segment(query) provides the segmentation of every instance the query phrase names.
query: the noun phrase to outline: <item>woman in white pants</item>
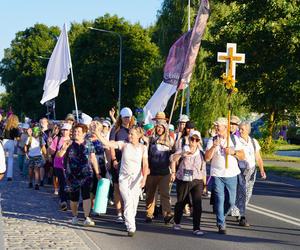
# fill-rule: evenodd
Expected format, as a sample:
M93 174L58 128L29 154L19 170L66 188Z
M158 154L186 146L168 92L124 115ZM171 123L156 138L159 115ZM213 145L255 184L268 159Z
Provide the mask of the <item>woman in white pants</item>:
M15 143L15 139L17 139L20 135L19 129L18 128L19 120L17 116L12 114L7 118L6 125L4 129L3 138L3 145L6 156L7 162L7 172L6 176L8 181L12 181L13 173L13 162Z
M136 127L130 129L128 137L128 143L121 141L116 142L112 141L108 142L97 130L97 136L102 143L106 146L117 148L122 151L121 168L120 167L119 184L120 192L123 199L124 205L124 211L125 223L127 228L128 236L132 237L136 230L135 216L136 216L139 199L139 197L141 190L145 185L148 173L149 173L148 164L148 151L146 146L140 143L140 140L143 136L143 129Z

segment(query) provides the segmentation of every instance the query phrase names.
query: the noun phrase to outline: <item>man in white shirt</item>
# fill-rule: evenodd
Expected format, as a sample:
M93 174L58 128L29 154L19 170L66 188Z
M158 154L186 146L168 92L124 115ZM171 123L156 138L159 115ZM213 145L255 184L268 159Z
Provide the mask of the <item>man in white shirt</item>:
M206 150L205 157L206 161L211 161L211 171L210 175L213 176L214 183L213 184L213 189L215 197L215 202L216 214L218 229L220 234L226 234L226 226L225 222L226 216L230 209L235 203L236 198L237 180L237 176L240 172L238 165L238 159L242 161L245 157L244 153L237 137L233 135L229 138L229 147L227 147L227 127L228 122L226 118L221 117L215 122L216 126L216 131L217 135L209 139ZM225 193L227 189L228 201L225 201ZM228 165L226 169L226 155L228 155Z

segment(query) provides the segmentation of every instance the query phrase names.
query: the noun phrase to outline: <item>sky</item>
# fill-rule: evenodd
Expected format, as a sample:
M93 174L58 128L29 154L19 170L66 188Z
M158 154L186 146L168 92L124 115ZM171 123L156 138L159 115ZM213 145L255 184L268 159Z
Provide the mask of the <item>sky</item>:
M2 60L4 53L4 49L10 47L10 42L14 39L17 32L32 26L37 23L42 23L48 26L57 26L61 27L65 22L69 27L71 22L81 22L84 20L93 20L98 17L102 16L107 13L113 15L117 15L124 18L132 23L138 22L145 27L155 23L157 12L160 8L163 0L1 0L0 7L0 60ZM5 90L0 86L0 93Z

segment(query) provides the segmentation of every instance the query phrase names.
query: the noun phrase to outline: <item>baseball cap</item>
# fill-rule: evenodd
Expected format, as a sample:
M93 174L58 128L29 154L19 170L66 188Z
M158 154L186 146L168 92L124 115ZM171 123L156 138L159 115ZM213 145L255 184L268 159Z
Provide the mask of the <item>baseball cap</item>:
M120 111L120 115L122 118L127 117L132 117L133 114L130 108L126 107L122 108L122 110Z
M61 130L70 130L72 128L71 124L67 123L64 123L61 128Z
M189 136L189 137L198 136L196 137L201 138L201 135L199 131L195 130L191 132Z

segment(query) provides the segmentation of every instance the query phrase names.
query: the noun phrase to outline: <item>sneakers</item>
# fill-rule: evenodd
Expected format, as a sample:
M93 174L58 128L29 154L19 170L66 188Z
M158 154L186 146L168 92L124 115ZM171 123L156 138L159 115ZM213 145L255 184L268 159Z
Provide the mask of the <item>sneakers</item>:
M133 237L135 234L135 232L128 231L128 237Z
M145 222L146 223L152 223L153 219L150 217L146 217Z
M89 217L86 217L86 219L83 224L85 226L95 226L95 222Z
M70 222L74 225L78 225L78 223L79 221L77 216L75 216L72 218L72 222Z
M173 227L173 229L177 231L180 230L181 230L181 225L179 224L174 224Z
M203 236L204 234L204 232L199 230L195 230L194 232L193 230L193 234L197 236Z
M33 188L33 184L31 183L30 182L28 188Z
M241 219L239 221L239 226L248 227L250 227L250 225L247 221L245 217L241 217Z
M58 195L59 194L58 189L55 189L54 194L54 195Z
M226 234L226 227L224 226L219 225L218 228L218 233L221 234Z
M35 184L35 190L39 190L39 185L37 184Z
M164 217L164 220L165 224L169 224L173 219L174 217L172 215L168 215Z
M120 224L124 222L123 217L122 216L118 216L115 222Z
M67 202L62 202L60 206L60 210L63 211L67 211Z

